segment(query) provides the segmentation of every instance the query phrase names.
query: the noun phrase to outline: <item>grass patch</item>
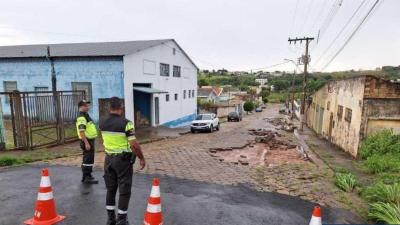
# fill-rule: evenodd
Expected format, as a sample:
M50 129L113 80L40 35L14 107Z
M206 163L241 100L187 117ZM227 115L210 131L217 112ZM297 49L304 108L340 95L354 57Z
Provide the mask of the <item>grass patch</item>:
M10 156L0 156L0 167L16 165L22 164L23 162L24 161L16 157Z
M349 173L336 173L335 176L335 184L336 186L344 191L348 192L352 192L354 189L356 185L356 178L353 174Z
M371 204L371 208L369 213L367 214L370 218L380 222L383 222L389 224L400 224L400 206L392 203L388 203L378 202L379 203L375 203Z
M374 202L378 202L391 203L399 205L400 203L400 183L397 183L389 185L382 183L378 183L374 185L366 188L366 189L362 191L362 195L367 201L372 203Z
M392 130L383 130L383 131L373 134L367 137L363 142L360 149L360 155L362 159L366 159L374 155L396 154L400 154L400 137L399 135L395 135Z
M367 158L363 163L368 172L373 173L394 172L399 172L400 170L400 155L394 154L388 154L380 155L376 154Z

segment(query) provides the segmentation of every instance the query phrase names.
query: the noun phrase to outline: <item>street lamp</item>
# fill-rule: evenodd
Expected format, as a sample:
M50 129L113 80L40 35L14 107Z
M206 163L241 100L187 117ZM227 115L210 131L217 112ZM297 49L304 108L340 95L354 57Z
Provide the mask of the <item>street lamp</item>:
M292 92L291 105L292 105L291 110L291 119L295 118L294 117L294 100L295 96L294 91L294 83L296 72L298 68L298 67L294 60L288 59L285 58L284 60L288 62L292 62L293 63L295 67L292 78L292 82L290 91ZM290 94L288 92L288 103L287 107L289 111L289 99Z

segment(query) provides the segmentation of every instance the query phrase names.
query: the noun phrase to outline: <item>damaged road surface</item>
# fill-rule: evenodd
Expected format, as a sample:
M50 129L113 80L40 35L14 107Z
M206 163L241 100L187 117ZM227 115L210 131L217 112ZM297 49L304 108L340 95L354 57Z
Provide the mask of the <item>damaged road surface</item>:
M308 224L314 204L299 198L275 193L260 192L242 185L237 186L213 184L161 176L161 190L162 208L165 225L212 224L241 224L245 225L270 224ZM106 214L104 205L106 192L102 178L100 184L92 186L83 186L80 181L80 169L76 167L62 166L50 166L49 169L58 213L67 217L59 225L98 225L105 224ZM0 171L0 198L2 205L0 212L0 225L16 225L33 215L35 202L40 179L40 169L47 165L32 165L23 167L4 169ZM134 174L133 192L129 210L129 216L131 224L141 224L147 203L147 199L150 194L152 175ZM353 216L345 210L328 208L323 207L323 223L349 223L354 222ZM96 170L94 175L99 179L102 175L102 171Z

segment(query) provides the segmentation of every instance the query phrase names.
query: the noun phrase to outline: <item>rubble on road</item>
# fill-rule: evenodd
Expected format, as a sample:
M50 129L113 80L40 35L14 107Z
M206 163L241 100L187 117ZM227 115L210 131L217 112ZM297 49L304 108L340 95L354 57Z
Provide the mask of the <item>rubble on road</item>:
M286 117L280 117L278 118L264 118L267 122L275 126L277 130L283 130L289 132L294 132L294 131L297 127Z

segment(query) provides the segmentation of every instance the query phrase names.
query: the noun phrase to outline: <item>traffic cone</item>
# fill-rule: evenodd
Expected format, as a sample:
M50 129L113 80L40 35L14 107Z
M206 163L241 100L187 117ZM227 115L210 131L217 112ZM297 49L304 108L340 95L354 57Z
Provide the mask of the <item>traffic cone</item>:
M160 183L159 179L155 178L153 181L151 192L150 196L148 200L148 204L147 209L144 215L144 220L143 225L161 225L163 224L162 219L161 204L160 193L160 189L159 185Z
M321 208L319 206L315 206L313 211L311 219L309 225L322 225L321 212Z
M37 200L35 206L35 210L34 215L31 219L24 221L25 224L34 225L51 225L56 223L64 219L66 217L57 214L50 180L48 169L43 169Z

